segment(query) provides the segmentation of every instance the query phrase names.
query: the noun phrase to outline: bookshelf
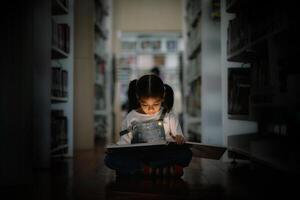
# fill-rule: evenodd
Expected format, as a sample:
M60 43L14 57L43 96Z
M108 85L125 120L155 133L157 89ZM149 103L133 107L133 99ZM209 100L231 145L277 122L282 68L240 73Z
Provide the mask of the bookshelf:
M201 16L202 12L201 7L202 6L201 1L190 0L186 1L185 8L185 26L186 55L185 64L184 79L184 116L184 124L183 129L189 140L201 142L201 67L202 61L201 63L202 56L201 52L202 48L201 33L201 26L202 20Z
M228 72L227 76L228 80L228 118L235 120L247 120L256 122L258 126L257 132L246 134L237 134L228 136L228 148L233 154L241 154L251 159L262 163L282 171L290 172L294 172L299 165L299 156L297 155L295 146L299 140L299 136L294 133L299 132L299 127L294 125L299 123L300 106L299 105L299 89L292 86L300 83L300 70L295 66L298 37L294 28L296 24L294 13L294 5L277 2L267 3L269 2L227 0L225 4L226 13L224 15L230 14L232 18L228 19L227 36L227 44L226 59L231 63L239 63L237 67L233 68L228 68ZM244 86L243 92L238 95L237 90L238 85ZM239 110L233 107L240 108L244 105L244 108ZM246 63L248 67L243 67Z
M185 111L184 118L184 131L187 135L189 139L198 142L223 145L221 139L221 123L218 119L221 114L221 102L216 101L221 98L221 88L218 84L220 81L219 68L221 63L217 61L220 59L220 50L219 46L220 40L220 1L210 0L196 1L198 0L187 0L184 7L185 19L185 25L184 29L185 35L185 45L186 53L185 57L184 88L184 107Z
M94 89L95 93L94 118L94 123L95 137L98 138L109 140L111 139L112 125L112 104L111 102L113 85L112 80L111 61L112 59L110 51L111 40L110 35L111 27L111 19L112 15L111 10L112 6L112 2L107 0L95 0L94 25L94 54L95 76Z
M52 157L60 156L65 157L73 157L73 67L74 63L73 52L73 13L74 15L73 6L73 0L51 0L51 19L52 25L51 60L52 70L51 78L52 82L51 87L51 153Z

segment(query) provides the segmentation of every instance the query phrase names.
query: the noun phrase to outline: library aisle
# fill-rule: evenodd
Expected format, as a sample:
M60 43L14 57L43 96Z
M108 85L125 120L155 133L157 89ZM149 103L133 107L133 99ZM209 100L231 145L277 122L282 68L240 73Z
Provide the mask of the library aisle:
M2 48L0 63L0 199L20 199L26 198L34 200L101 199L231 199L299 199L298 185L300 164L299 144L300 138L300 71L298 66L299 20L297 9L291 2L275 1L270 5L269 1L236 0L39 0L3 1L1 15L2 29L0 33ZM116 177L115 173L104 165L105 145L118 142L123 120L128 110L128 88L130 81L158 69L160 78L174 89L174 101L173 112L177 115L185 137L188 141L225 147L227 151L220 160L209 159L199 156L209 152L203 150L198 154L194 154L190 165L184 169L184 174L180 179L139 177L124 178Z

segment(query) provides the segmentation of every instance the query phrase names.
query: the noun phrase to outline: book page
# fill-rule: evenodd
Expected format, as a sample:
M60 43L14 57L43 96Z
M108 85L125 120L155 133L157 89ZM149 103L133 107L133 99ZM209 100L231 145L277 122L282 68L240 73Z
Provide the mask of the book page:
M111 144L106 146L107 149L120 148L127 148L136 147L151 146L163 145L167 145L169 143L165 141L158 141L160 142L148 143L143 143L127 144Z

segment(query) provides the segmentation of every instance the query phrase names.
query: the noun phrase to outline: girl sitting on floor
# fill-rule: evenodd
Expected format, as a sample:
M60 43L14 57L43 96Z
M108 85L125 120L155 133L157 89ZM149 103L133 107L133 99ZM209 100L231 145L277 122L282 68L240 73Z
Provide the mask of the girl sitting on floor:
M122 130L120 134L120 138L117 145L147 142L167 141L176 143L178 148L174 148L155 151L136 151L134 152L122 151L107 153L104 161L105 161L106 166L116 171L117 175L132 175L136 174L153 175L160 175L180 177L183 175L183 168L189 165L192 158L192 151L186 146L181 144L185 144L185 139L177 116L171 111L174 101L174 94L172 88L166 84L157 76L153 74L143 76L137 80L131 81L128 92L129 102L129 111L122 124Z

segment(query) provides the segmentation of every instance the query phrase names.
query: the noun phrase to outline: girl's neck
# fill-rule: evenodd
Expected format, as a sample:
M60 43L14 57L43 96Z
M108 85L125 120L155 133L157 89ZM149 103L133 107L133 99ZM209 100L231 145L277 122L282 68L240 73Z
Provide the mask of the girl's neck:
M146 114L140 107L136 109L136 113L137 112L141 114ZM158 113L163 109L161 107L160 110L156 113L152 115L154 115Z

